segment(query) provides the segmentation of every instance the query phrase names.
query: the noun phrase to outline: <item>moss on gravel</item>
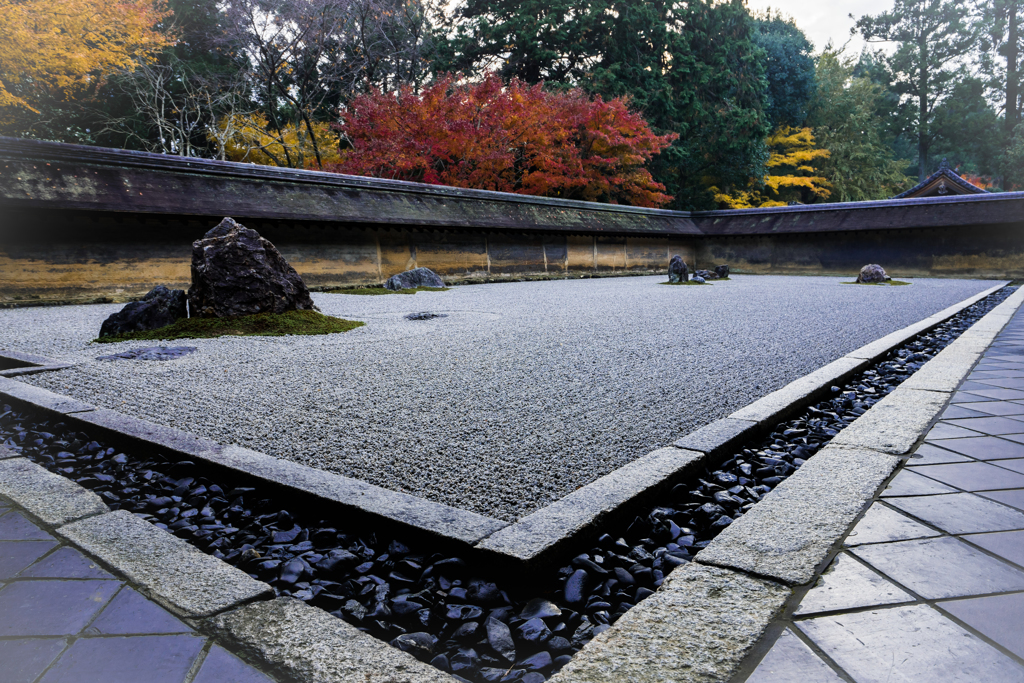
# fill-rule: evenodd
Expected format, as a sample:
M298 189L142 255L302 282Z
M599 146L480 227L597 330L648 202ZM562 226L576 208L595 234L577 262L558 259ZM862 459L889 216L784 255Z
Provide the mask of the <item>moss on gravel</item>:
M371 295L404 294L414 294L418 292L441 292L451 290L447 287L441 288L423 287L411 288L399 290L390 290L383 287L365 287L361 288L337 289L324 290L325 293L356 295Z
M891 280L886 282L872 283L860 283L855 281L851 282L844 282L841 284L856 284L860 285L883 286L900 286L909 285L913 283L902 281L895 280Z
M319 335L346 332L364 325L366 323L327 316L316 311L299 310L277 314L267 313L229 318L191 318L181 319L169 326L153 330L134 332L98 338L95 342L108 343L132 340L167 340L193 338L213 338L223 336L260 336Z

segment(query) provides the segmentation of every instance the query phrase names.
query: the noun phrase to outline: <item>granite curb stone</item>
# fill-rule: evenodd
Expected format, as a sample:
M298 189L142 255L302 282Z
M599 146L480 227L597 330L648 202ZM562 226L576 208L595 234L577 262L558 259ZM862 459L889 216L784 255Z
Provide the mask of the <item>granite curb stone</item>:
M496 532L478 544L478 548L530 562L547 553L555 552L560 544L567 541L586 529L596 525L621 506L667 486L690 468L699 464L705 457L703 453L672 447L667 447L655 451L587 485L515 523Z
M880 401L831 440L832 445L864 448L894 455L903 455L908 453L934 419L944 408L950 397L948 393L910 389L901 386Z
M22 507L45 523L58 526L79 519L108 512L108 508L96 494L66 478L52 473L41 466L25 458L10 458L0 461L0 493Z
M13 451L9 449L2 445L0 445L0 460L4 460L14 458L18 458L22 455Z
M817 567L828 555L836 540L843 535L878 489L899 464L900 458L865 449L828 446L818 453L745 514L720 533L707 547L696 555L695 562L740 570L792 585L807 583L813 578Z
M191 546L186 542L124 510L120 510L81 520L56 529L59 535L103 561L135 582L143 592L181 616L194 618L210 616L245 602L272 596L273 592L269 585L255 580L240 570Z
M610 629L594 638L557 674L549 679L550 683L639 683L644 682L707 683L727 681L737 672L743 659L783 608L791 593L790 589L776 583L729 570L691 563L678 568L669 575L660 589L630 610Z
M750 438L755 430L760 427L759 423L751 420L726 417L711 423L675 441L674 446L681 449L700 452L710 456L722 455L729 449Z
M779 422L813 399L815 394L841 382L844 378L865 368L870 364L870 360L846 356L839 359L751 403L730 415L732 419L753 421L762 424Z
M454 683L455 679L442 671L382 642L324 611L291 598L278 598L271 601L256 603L216 616L206 622L215 632L270 669L284 673L288 679L321 683L351 682L368 683Z
M295 488L331 501L356 508L439 536L472 544L507 526L507 522L430 501L408 494L391 491L362 481L273 457L231 444L203 454L203 459L238 470L265 480Z

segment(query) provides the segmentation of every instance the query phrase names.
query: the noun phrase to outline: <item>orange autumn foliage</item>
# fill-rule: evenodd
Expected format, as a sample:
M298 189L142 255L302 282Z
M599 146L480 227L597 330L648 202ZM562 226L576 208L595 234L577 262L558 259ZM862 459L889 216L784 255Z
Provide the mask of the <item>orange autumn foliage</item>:
M515 80L506 84L493 75L476 84L464 84L448 76L417 93L407 87L390 94L377 92L355 98L343 114L339 129L352 148L344 150L340 162L325 164L325 171L561 198L658 207L672 201L643 165L679 136L654 134L640 115L631 111L621 97L607 102L598 97L591 100L583 91L553 92Z
M105 73L118 68L128 68L172 43L171 39L157 30L156 25L169 14L156 0L0 0L0 106L36 110L33 105L36 97L43 93L69 98L94 84Z

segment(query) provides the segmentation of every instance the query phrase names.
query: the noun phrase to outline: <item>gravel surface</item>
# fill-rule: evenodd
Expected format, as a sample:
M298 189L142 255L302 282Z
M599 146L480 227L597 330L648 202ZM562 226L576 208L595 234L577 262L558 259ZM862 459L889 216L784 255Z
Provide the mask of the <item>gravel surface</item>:
M324 313L368 322L353 332L330 336L188 340L198 351L173 361L98 361L94 358L150 345L154 342L89 345L104 318L120 307L115 305L0 310L0 347L79 363L73 369L24 377L24 381L143 418L503 519L515 520L678 437L723 416L862 345L990 287L989 281L917 280L909 287L853 286L835 278L741 276L704 287L663 287L664 276L463 286L447 292L389 296L313 295ZM422 311L448 314L431 320L409 320L404 316Z

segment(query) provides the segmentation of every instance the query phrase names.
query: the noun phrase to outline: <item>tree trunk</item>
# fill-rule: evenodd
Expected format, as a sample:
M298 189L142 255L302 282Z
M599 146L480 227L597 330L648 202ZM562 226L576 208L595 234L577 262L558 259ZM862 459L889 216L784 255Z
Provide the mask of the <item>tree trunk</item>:
M919 156L919 182L924 180L929 175L927 165L929 144L928 127L928 78L929 74L928 63L928 47L925 39L919 40L920 60L919 82L918 86L919 92L918 152Z
M1019 122L1018 95L1019 82L1018 65L1018 2L1010 2L1008 9L1007 59L1005 116L1004 120L1006 132L1010 134Z

